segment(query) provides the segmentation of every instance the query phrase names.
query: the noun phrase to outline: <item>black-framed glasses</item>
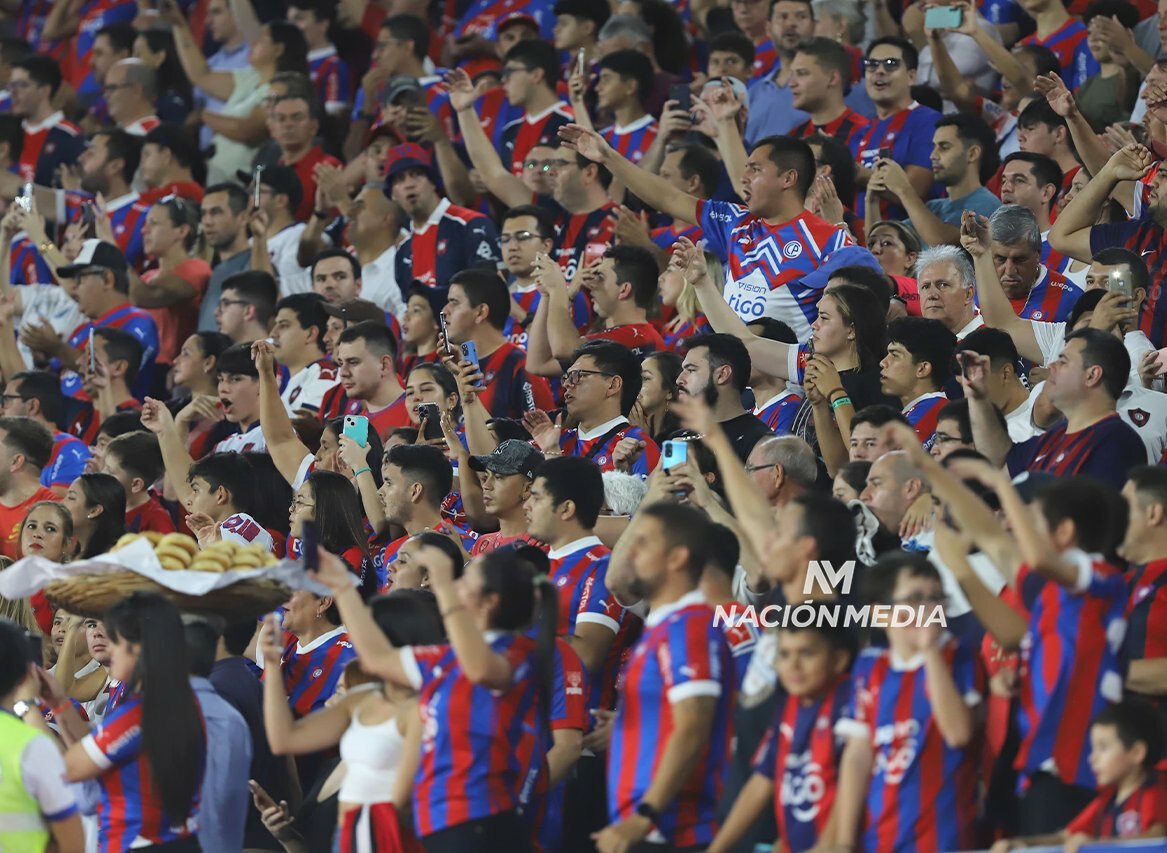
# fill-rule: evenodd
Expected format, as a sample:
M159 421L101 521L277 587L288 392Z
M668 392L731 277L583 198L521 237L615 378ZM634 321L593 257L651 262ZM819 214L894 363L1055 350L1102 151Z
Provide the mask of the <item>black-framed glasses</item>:
M863 60L863 65L866 71L872 71L881 68L890 73L898 68L903 64L903 60L899 58L892 58L874 59L868 58Z
M289 509L291 511L295 511L301 508L314 508L316 503L310 503L297 496L292 499Z
M765 464L751 465L746 465L745 469L747 473L753 473L757 471L773 468L777 467L780 463L763 463Z
M561 377L561 383L565 386L573 386L578 384L584 376L597 375L610 378L617 375L611 372L582 369L575 369L565 372Z
M525 243L539 236L534 232L524 230L509 234L505 233L501 234L499 239L500 245L507 245L512 242L519 243Z
M224 309L234 305L247 305L252 304L246 300L223 298L219 299L219 308Z
M0 399L3 403L3 405L7 405L11 400L18 400L24 402L30 399L19 394L4 394L0 395Z

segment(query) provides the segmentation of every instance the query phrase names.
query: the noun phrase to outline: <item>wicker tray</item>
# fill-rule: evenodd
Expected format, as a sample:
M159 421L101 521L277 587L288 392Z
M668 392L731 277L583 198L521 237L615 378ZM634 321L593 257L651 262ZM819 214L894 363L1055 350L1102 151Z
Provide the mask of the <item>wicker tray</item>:
M241 581L200 596L189 595L164 587L137 573L126 571L74 576L51 581L44 588L44 594L51 604L75 614L91 618L101 618L113 603L136 591L149 591L161 594L183 611L218 614L231 620L250 619L272 611L287 601L291 594L287 587L272 580Z

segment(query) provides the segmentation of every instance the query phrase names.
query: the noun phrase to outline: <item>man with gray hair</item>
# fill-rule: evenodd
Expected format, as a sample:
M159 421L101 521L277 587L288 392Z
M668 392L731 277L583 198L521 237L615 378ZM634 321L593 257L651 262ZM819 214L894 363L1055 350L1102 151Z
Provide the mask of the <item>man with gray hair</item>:
M157 77L154 68L137 58L126 58L115 63L107 73L102 87L110 116L119 128L135 136L143 137L161 122L154 112L157 95Z
M918 497L929 492L929 486L922 474L905 451L894 451L885 454L875 461L869 470L865 487L860 496L860 500L874 515L885 532L898 537L902 522L908 510Z
M1037 220L1032 211L1019 204L1006 204L998 208L989 219L990 252L998 279L1016 314L1021 318L1047 322L1062 322L1066 320L1083 291L1061 274L1048 268L1041 263L1042 238Z
M745 466L753 481L772 507L780 509L796 497L806 493L814 488L818 472L816 455L808 443L800 438L788 435L765 438L758 442L750 453Z
M924 318L938 320L954 333L959 341L976 329L984 325L984 320L974 307L975 275L972 259L964 249L953 245L938 245L923 251L917 260L916 271L921 314Z

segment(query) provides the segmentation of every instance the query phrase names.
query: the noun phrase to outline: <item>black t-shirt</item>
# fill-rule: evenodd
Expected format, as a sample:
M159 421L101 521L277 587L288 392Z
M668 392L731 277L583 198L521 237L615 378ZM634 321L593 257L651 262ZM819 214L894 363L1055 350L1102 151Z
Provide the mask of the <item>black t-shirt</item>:
M722 422L721 425L739 458L745 463L750 453L757 442L763 438L774 434L764 423L751 413L746 412L728 421Z

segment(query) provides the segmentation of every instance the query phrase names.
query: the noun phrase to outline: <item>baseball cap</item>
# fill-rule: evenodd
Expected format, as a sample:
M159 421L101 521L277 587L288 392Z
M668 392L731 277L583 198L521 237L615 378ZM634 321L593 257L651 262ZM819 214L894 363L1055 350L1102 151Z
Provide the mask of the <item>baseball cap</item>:
M129 269L126 257L119 247L114 244L96 239L86 239L83 244L80 252L73 263L57 268L57 272L60 276L68 278L76 276L84 270L92 268L99 268L117 272L125 272Z
M347 323L371 320L384 323L386 318L385 312L373 302L357 298L336 303L325 303L321 306L327 315L341 319Z
M465 59L459 63L459 67L466 72L473 82L477 82L478 78L484 74L492 74L496 76L501 76L502 64L497 58L476 56Z
M523 12L513 12L506 15L500 20L496 26L496 33L500 33L507 27L517 24L525 24L531 26L537 31L539 30L539 24L535 17L530 14Z
M386 184L386 189L389 189L395 176L411 169L418 168L425 170L430 179L436 186L440 186L438 177L435 171L430 153L418 143L406 143L394 147L387 153Z
M472 470L479 472L489 471L499 475L508 475L521 474L533 482L537 468L544 462L544 455L528 443L517 439L509 439L501 442L490 455L474 455L469 458L469 464Z
M264 166L260 173L260 185L269 187L274 194L286 194L289 198L289 208L298 209L303 197L303 189L299 177L293 169L287 166L276 164ZM253 172L246 170L239 170L235 173L239 181L245 186L250 186L253 180Z
M394 104L402 95L412 94L424 102L424 91L418 78L408 75L394 75L388 82L382 92L381 97L382 104L389 105Z
M734 95L738 98L741 103L746 103L748 97L747 93L747 89L744 83L736 78L729 78ZM724 85L721 79L711 79L705 83L702 92L717 88Z

